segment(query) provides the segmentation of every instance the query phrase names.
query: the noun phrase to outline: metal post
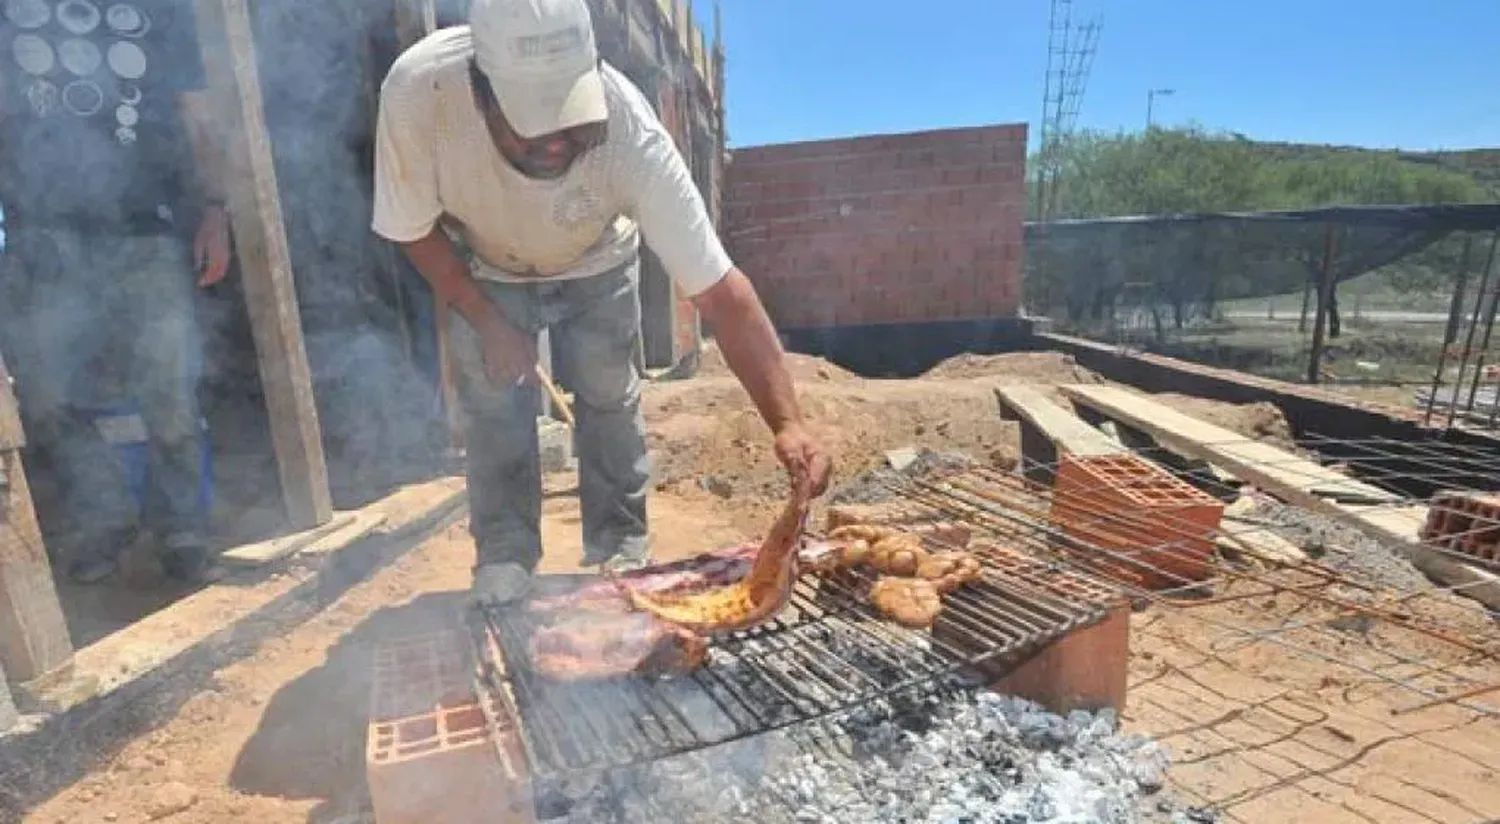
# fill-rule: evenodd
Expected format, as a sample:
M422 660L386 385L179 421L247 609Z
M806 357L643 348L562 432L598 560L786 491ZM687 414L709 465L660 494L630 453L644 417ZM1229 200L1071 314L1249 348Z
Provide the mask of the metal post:
M1500 302L1500 284L1496 284L1490 291L1490 302L1485 314L1484 330L1475 365L1475 372L1467 402L1467 410L1474 412L1477 393L1483 372L1497 311L1497 302ZM1493 232L1482 279L1484 283L1489 283L1496 255L1497 245L1500 241L1500 228ZM1477 300L1482 303L1484 298L1484 294L1482 290Z
M1466 235L1458 273L1455 280L1455 286L1450 305L1449 317L1441 350L1435 370L1424 417L1424 426L1429 426L1435 408L1448 353L1456 339L1461 321L1462 311L1466 295L1472 240L1472 236Z
M1299 319L1298 330L1299 335L1306 332L1307 319L1313 292L1313 283L1310 278L1304 284L1304 291Z
M1324 253L1318 292L1317 311L1314 323L1313 338L1308 367L1308 383L1316 385L1320 382L1320 368L1323 351L1327 310L1334 280L1334 256L1336 248L1335 233L1335 225L1329 222L1325 227Z
M1459 371L1450 400L1448 421L1445 427L1451 429L1456 418L1459 404L1459 393L1464 382L1484 302L1483 297L1488 289L1491 271L1487 266L1480 279L1476 294L1474 309L1460 360ZM1467 267L1472 241L1472 234L1465 242L1465 269Z

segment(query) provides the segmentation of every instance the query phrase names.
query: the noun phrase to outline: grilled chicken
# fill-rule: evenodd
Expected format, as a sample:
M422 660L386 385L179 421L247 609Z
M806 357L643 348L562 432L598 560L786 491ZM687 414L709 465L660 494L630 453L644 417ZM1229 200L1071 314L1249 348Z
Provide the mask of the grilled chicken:
M880 612L899 624L913 628L926 628L931 626L943 607L940 595L933 582L920 579L882 576L873 585L869 594L870 601Z
M871 603L885 615L905 626L928 627L942 608L941 597L982 577L982 568L977 558L967 552L951 551L932 553L924 548L919 537L900 528L863 524L851 524L832 530L829 541L818 547L818 554L810 561L809 568L820 574L833 574L865 566L881 576L870 592Z

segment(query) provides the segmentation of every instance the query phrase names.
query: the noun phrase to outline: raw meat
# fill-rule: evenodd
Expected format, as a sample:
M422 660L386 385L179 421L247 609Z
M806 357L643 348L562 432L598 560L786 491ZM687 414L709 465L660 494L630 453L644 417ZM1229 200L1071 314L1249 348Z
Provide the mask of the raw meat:
M786 507L762 543L748 574L735 584L693 594L656 594L634 590L627 583L623 584L633 606L679 626L699 632L729 632L755 626L774 618L789 602L798 567L798 545L804 531L811 500L810 491L803 482L795 486Z
M529 651L533 671L550 680L573 682L600 680L629 675L679 675L689 673L703 665L707 658L707 642L701 636L645 613L581 613L566 618L533 634Z
M631 610L629 599L622 590L621 583L643 592L656 593L677 592L726 585L744 577L750 568L757 547L754 543L715 551L681 561L627 573L613 580L599 579L562 594L534 597L527 602L526 609L533 614L575 611L608 612L627 612Z

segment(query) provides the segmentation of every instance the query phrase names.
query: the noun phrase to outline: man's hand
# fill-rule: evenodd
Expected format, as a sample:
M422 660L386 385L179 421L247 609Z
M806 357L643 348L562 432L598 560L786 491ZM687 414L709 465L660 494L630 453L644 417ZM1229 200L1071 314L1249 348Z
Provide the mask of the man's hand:
M537 344L535 338L520 331L502 316L499 311L493 309L480 315L481 320L474 328L480 339L487 376L494 387L504 387L530 382L535 379L535 369L537 362Z
M714 327L718 344L729 366L750 395L770 429L775 433L774 452L796 483L807 482L814 496L825 493L831 472L831 458L820 442L805 426L779 339L750 281L739 269L733 268L715 285L694 299L707 324Z
M228 217L224 207L214 204L205 209L194 240L193 249L193 264L199 276L198 285L203 288L222 282L228 270L230 255L230 243Z
M777 457L791 476L793 484L809 483L812 496L820 496L826 491L831 473L832 461L822 444L802 423L787 425L775 436L774 449Z

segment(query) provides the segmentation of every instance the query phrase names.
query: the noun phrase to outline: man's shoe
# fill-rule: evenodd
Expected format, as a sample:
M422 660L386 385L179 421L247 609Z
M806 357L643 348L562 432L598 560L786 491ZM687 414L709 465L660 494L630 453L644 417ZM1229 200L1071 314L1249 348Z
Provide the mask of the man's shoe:
M169 536L165 541L160 557L163 572L168 578L190 584L204 584L211 583L221 577L204 542L193 535L184 535Z
M596 560L592 561L586 555L582 565L587 566L599 565L604 572L618 574L639 570L650 565L651 561L649 547L643 543L638 549L620 551L601 561Z
M73 581L80 584L93 584L103 580L115 572L118 564L112 559L104 557L96 556L76 560L68 567L68 577Z
M497 607L509 604L526 595L530 588L533 575L524 567L516 563L482 564L475 571L470 600L472 605Z

